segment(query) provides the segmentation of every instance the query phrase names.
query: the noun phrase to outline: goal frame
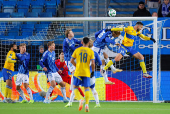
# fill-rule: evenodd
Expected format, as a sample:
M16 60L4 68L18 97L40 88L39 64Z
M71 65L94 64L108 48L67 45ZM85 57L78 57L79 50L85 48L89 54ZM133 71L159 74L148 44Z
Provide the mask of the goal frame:
M72 21L70 22L79 21L153 21L153 26L154 30L153 33L153 37L157 42L157 17L68 17L64 18L61 17L57 18L0 18L0 22L18 22L23 21L21 22L36 21L62 21L60 22L67 21ZM153 44L153 66L152 64L153 71L152 69L153 73L153 103L158 103L159 101L159 99L157 95L158 91L157 90L157 73L158 75L157 68L157 57L158 52L157 48L158 46L158 42L154 43Z

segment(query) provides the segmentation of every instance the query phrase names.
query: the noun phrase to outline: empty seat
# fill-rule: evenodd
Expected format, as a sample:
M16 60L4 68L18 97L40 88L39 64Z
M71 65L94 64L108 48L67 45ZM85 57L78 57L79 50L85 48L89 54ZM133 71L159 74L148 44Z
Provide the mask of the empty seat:
M25 35L27 36L24 35L22 36L16 36L15 39L26 39L30 36Z
M54 1L45 1L45 6L46 12L52 12L53 16L57 16L57 12L56 14L57 10L57 8L56 1L52 0Z
M39 12L37 13L43 12L44 2L42 1L31 1L31 8L32 12Z
M21 17L24 17L24 13L22 12L19 13L15 12L16 13L12 13L11 15L12 19L13 17L15 18L19 17L17 18Z
M41 36L46 36L47 34L47 33L49 26L48 24L36 24L35 27L35 31L36 35Z
M34 25L35 24L24 24L22 25L21 26L21 34L24 35L29 35L29 36L33 35Z
M39 13L39 17L52 17L52 12L48 12L46 13Z
M29 12L30 1L29 0L27 1L18 1L17 4L17 11L20 12L26 13Z
M28 12L28 14L27 12L25 16L29 18L34 17L38 17L38 12Z
M9 18L10 17L10 13L0 13L0 18Z
M8 13L6 12L10 13L13 13L15 10L16 2L14 1L3 1L3 8L2 8L4 13Z

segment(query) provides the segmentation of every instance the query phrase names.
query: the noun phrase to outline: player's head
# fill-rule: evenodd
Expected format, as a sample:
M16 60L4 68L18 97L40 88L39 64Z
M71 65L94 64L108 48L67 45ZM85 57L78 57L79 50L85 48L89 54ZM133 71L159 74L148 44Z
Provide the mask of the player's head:
M169 0L164 0L163 2L167 5L169 2Z
M90 39L88 37L84 37L81 43L84 44L82 45L88 47L90 42L89 43Z
M19 47L21 55L22 54L26 52L26 44L25 43L21 43Z
M72 29L67 29L65 32L65 36L66 38L70 38L70 39L74 37L74 33L73 33Z
M15 44L10 44L10 48L9 46L10 50L11 50L15 52L17 51L17 45Z
M93 40L91 38L89 41L89 48L92 48L93 44Z
M54 41L49 41L47 44L48 48L50 51L54 51L55 49L55 45Z
M143 23L141 22L137 22L136 25L135 25L137 29L136 30L138 33L143 27Z
M112 34L113 37L115 38L119 36L120 35L120 31L113 31Z
M64 60L64 53L65 52L61 51L60 50L59 55L60 60Z
M40 53L44 53L44 46L40 45L39 47L39 51Z

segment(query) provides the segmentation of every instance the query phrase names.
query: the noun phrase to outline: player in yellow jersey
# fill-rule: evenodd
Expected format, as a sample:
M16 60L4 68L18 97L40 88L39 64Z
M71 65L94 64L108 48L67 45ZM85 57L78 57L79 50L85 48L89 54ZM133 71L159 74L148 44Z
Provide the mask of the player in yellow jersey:
M134 40L137 36L138 36L146 40L151 40L155 43L156 41L152 38L146 36L140 33L141 28L142 30L143 24L144 23L139 22L138 21L134 27L133 26L129 26L125 28L113 28L109 30L114 31L123 31L125 32L124 39L121 45L120 46L118 53L114 59L109 61L105 67L104 68L105 70L113 64L118 61L120 61L121 58L126 54L128 54L135 58L139 60L141 68L142 68L143 73L143 77L150 78L151 78L153 77L148 74L147 73L145 64L143 55L134 49L132 48Z
M80 112L83 107L84 100L81 99L81 96L79 90L78 91L79 85L84 86L85 92L85 112L89 112L89 105L88 107L89 102L89 98L90 94L89 90L90 84L90 77L93 76L94 76L95 65L94 56L94 52L89 48L88 48L90 41L89 43L89 38L85 37L82 42L83 46L78 48L74 51L72 55L71 62L76 68L73 79L74 80L73 82L74 88L74 92L77 97L79 101L79 110ZM90 73L90 72L90 63L91 61L92 73ZM74 61L76 58L76 64Z
M6 103L15 103L15 102L11 100L12 88L12 73L14 70L14 63L16 63L16 56L15 52L17 51L17 45L15 44L11 44L10 46L10 50L7 54L5 62L4 67L2 70L2 72L3 78L5 83L6 81L5 96L3 102Z

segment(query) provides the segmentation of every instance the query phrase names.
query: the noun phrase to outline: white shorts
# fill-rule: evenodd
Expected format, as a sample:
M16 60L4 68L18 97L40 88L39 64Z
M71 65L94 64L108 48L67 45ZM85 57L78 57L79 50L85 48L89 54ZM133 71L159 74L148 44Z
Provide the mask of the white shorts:
M104 49L99 49L101 48L95 47L93 45L92 50L98 53L101 60L104 60L104 56L103 53Z
M94 84L95 84L95 77L94 75L91 79L90 77L90 86Z
M52 80L53 80L59 84L59 83L63 81L61 77L58 73L58 72L53 73L49 72L47 75L47 77L50 83Z
M68 66L70 72L71 72L75 71L75 67L76 68L70 61L65 61L67 66ZM76 58L74 61L76 62Z
M21 83L25 83L29 84L29 79L28 75L24 74L22 74L18 73L17 76L16 80L16 84L17 86L21 86L23 84Z

